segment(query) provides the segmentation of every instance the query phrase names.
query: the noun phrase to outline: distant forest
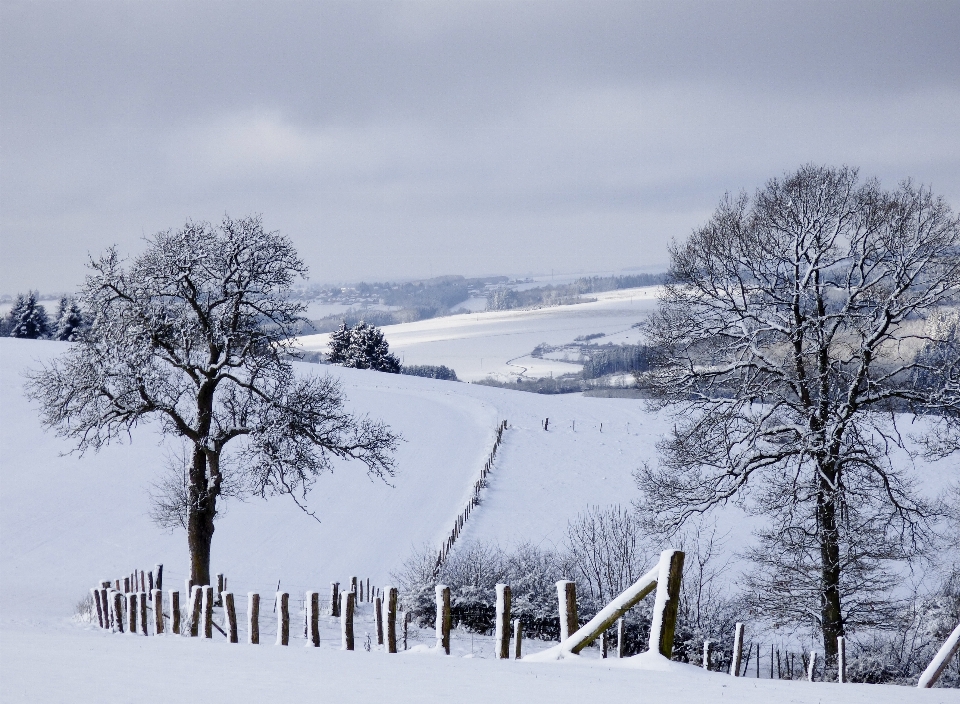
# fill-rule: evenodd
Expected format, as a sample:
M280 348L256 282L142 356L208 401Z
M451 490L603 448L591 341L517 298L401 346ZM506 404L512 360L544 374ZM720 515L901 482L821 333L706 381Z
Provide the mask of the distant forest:
M562 285L551 285L519 291L509 287L501 286L487 294L487 310L506 310L524 308L574 304L582 301L581 295L623 289L657 285L664 282L665 274L639 274L635 275L581 278L570 284Z

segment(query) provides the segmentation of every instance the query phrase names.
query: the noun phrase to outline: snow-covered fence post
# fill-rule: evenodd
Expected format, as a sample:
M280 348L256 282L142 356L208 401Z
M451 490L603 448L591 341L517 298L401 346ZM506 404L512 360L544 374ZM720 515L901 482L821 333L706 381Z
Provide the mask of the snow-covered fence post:
M932 688L946 668L952 657L958 652L960 652L960 624L958 624L921 675L918 682L918 688Z
M816 651L811 651L810 656L807 673L807 677L808 681L812 682L814 681L817 656Z
M154 576L152 571L147 571L147 582L148 592L152 593L154 586Z
M331 582L330 601L330 614L333 618L339 616L339 582Z
M215 594L215 602L212 604L215 606L222 606L222 600L221 595L223 591L225 591L224 575L221 573L216 574L217 584L217 588Z
M180 592L175 590L170 590L169 592L170 604L171 632L176 635L180 635L181 631Z
M278 592L276 596L278 620L277 636L276 645L288 646L289 642L289 627L290 623L289 614L289 594L285 592Z
M140 623L141 631L145 636L149 635L147 624L148 621L147 616L147 593L144 591L140 591L138 595L139 608L140 612Z
M672 654L684 559L684 552L677 550L666 550L661 553L656 594L650 633L649 650L658 652L669 660Z
M212 617L212 612L214 601L213 587L210 585L203 585L202 590L203 632L205 638L212 639L213 624Z
M103 628L104 624L103 606L102 604L99 590L95 588L91 588L90 590L93 597L94 604L95 604L99 627Z
M708 671L711 669L712 659L713 642L709 640L705 640L703 646L703 657L702 668Z
M374 598L375 615L375 619L377 638L377 645L384 645L384 637L382 611L382 599L378 596Z
M101 582L101 588L99 589L100 599L103 610L103 627L107 629L111 628L110 610L108 598L108 588L103 586L104 582Z
M366 580L366 599L368 602L371 601L370 590L370 581L369 576Z
M151 590L151 594L153 605L154 615L155 635L162 635L164 631L163 599L161 590L155 588Z
M113 598L114 620L115 625L118 632L123 633L124 631L123 606L124 596L118 589L112 593Z
M442 648L448 656L450 653L450 628L451 624L450 605L450 588L446 585L440 584L435 587L436 601L436 631L437 645Z
M320 643L319 632L319 593L312 591L306 594L307 621L308 629L308 643L314 647L319 647Z
M576 597L576 586L573 581L565 580L561 580L556 583L558 595L558 605L560 624L560 641L563 642L571 635L575 633L579 629L578 621Z
M403 625L403 648L405 652L408 647L408 627L411 620L411 616L410 612L404 612L402 621Z
M600 641L600 645L601 657L605 660L608 656L608 630L604 630L601 636Z
M350 580L350 591L357 595L358 593L358 582L357 577L353 576Z
M128 629L130 633L137 633L137 597L135 592L126 593L127 602L126 606L128 619Z
M397 611L398 591L396 587L390 586L386 588L387 602L387 653L397 653L397 636L396 627Z
M496 598L495 645L497 659L509 659L510 653L510 632L511 610L511 590L509 585L503 584L496 584Z
M356 596L354 590L341 595L342 601L340 605L341 621L342 650L350 651L354 650L354 636L353 619Z
M259 617L260 597L258 593L248 592L247 618L248 634L247 644L259 644Z
M513 620L514 645L513 654L514 659L519 660L522 656L522 630L521 619L518 618Z
M192 585L190 593L190 637L199 637L199 631L201 612L201 600L202 592L199 585Z
M161 590L162 590L162 586L163 564L160 563L156 564L154 569L155 579L155 588Z
M846 683L846 657L845 638L839 635L837 639L838 643L838 683Z
M227 634L228 642L233 643L238 643L238 633L235 607L234 596L231 592L221 592L221 598L225 614L225 624L227 627Z
M130 591L130 577L128 576L123 578L123 593L127 595Z
M730 670L730 674L735 677L739 677L742 659L742 655L744 628L744 624L738 621L735 625L735 634L731 665Z
M624 617L621 616L617 621L617 658L619 659L625 657L625 622Z

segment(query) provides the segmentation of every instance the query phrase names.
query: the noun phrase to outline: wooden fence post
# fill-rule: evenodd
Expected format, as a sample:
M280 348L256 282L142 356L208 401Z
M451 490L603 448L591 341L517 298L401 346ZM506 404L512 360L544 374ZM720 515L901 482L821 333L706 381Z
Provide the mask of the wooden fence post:
M744 627L743 623L737 622L735 626L735 635L730 673L733 677L740 677L740 670L742 659L742 654Z
M626 650L625 633L625 622L624 617L620 617L617 622L617 658L624 658Z
M127 595L130 591L130 580L129 576L123 578L123 593Z
M839 636L837 640L838 642L838 683L846 683L846 663L845 640L844 636Z
M307 607L307 618L309 642L314 647L319 647L320 643L319 634L319 593L311 591L306 593Z
M405 652L408 647L408 626L411 620L411 616L410 612L404 612L403 617L403 648Z
M144 591L140 591L138 595L140 618L139 617L141 631L145 636L149 635L147 623L147 593Z
M387 653L397 653L397 638L396 627L397 609L398 591L396 587L391 586L386 588L387 600Z
M154 569L155 579L155 588L162 590L162 582L163 568L163 564L156 564Z
M202 588L203 629L204 638L212 639L212 613L214 602L213 586L205 584Z
M342 602L340 606L341 616L341 620L342 650L350 651L354 650L354 638L353 619L356 596L354 590L341 595Z
M377 638L377 645L384 645L384 635L382 613L382 599L378 596L374 598L375 615L375 619Z
M560 624L560 641L562 642L579 629L576 598L576 587L574 582L567 580L561 580L556 583L558 594L558 605Z
M224 590L225 592L224 576L221 572L216 575L217 583L217 587L216 591L214 595L215 600L213 606L222 606L222 600L221 595Z
M190 595L190 611L191 615L190 624L190 637L198 637L201 617L201 602L202 592L201 587L197 585L192 585Z
M703 646L703 669L708 671L711 669L712 659L713 642L709 640L705 640Z
M331 582L330 603L330 615L333 617L339 617L339 582Z
M958 624L936 654L933 659L921 675L918 682L918 688L932 688L948 665L950 661L956 653L960 652L960 624Z
M514 644L514 652L513 657L517 660L521 659L522 655L522 628L521 619L518 618L513 620Z
M659 653L668 659L672 657L673 642L675 631L684 559L684 552L677 550L667 550L661 553L653 616L651 626L649 649Z
M222 592L221 597L225 614L225 618L227 629L227 638L230 643L238 643L238 633L234 597L233 593L227 592Z
M131 634L137 632L137 596L135 592L126 593L127 601L128 629Z
M446 585L440 584L435 587L436 603L436 629L437 645L442 648L448 656L450 653L450 627L451 623L450 608L450 588Z
M358 582L357 577L353 576L350 580L350 591L357 595L358 593ZM356 600L356 595L355 598Z
M91 592L95 606L99 627L104 628L104 621L103 606L101 602L100 594L99 590L95 588L91 588Z
M162 590L154 588L151 592L154 613L155 635L162 635L164 631L163 596L162 595Z
M108 597L108 589L102 586L104 582L101 582L101 588L99 589L100 599L103 609L104 629L111 629L110 611Z
M276 596L277 604L278 624L276 645L287 646L289 643L289 627L290 623L289 616L289 594L285 592L278 592Z
M173 590L169 590L170 609L171 631L174 635L181 635L181 620L180 599L180 595L179 591Z
M258 593L248 592L247 621L248 619L248 644L259 644L259 615L260 597Z
M114 620L115 625L118 632L123 633L124 631L123 604L124 600L124 596L118 589L112 593L113 598Z
M608 630L604 630L602 634L601 633L600 644L601 658L606 659L608 656Z
M813 682L814 680L817 655L816 651L811 651L807 674L808 681Z
M496 584L496 613L494 646L496 659L508 659L510 655L511 590L510 586L505 584Z
M152 594L154 587L154 576L153 571L147 571L147 583L148 591Z

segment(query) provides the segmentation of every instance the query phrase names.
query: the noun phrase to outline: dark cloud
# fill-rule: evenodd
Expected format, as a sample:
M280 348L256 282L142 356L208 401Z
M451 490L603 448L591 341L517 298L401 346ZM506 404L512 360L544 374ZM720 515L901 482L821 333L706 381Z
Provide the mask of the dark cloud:
M70 288L80 281L84 256L116 241L127 252L138 249L141 235L196 219L261 212L268 224L292 236L318 279L382 278L448 273L604 270L664 262L666 242L699 224L726 190L752 189L769 177L808 161L857 164L889 185L908 175L930 184L958 207L960 191L960 5L954 2L746 2L646 3L614 2L367 2L3 3L0 27L0 181L3 290Z

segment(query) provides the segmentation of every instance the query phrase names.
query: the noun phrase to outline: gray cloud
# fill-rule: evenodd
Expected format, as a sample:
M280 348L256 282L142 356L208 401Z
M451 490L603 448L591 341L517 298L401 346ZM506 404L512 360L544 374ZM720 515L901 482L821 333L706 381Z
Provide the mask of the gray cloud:
M267 224L293 237L317 281L462 273L603 270L664 263L666 243L702 222L724 191L755 188L767 178L807 161L854 164L890 185L907 175L931 185L958 207L960 197L960 6L953 2L773 3L508 2L450 3L7 3L0 24L0 122L3 164L0 174L3 290L72 288L82 279L84 257L116 241L128 253L139 248L141 235L197 219L262 212Z

